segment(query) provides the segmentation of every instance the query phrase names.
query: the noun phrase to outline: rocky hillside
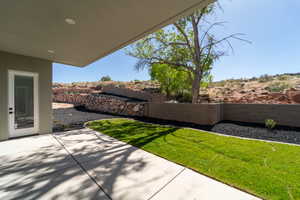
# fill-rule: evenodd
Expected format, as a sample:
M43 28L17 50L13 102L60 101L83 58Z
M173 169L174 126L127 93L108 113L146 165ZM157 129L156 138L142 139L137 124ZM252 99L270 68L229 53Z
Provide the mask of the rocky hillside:
M216 82L212 83L206 90L202 91L206 96L205 100L211 102L217 102L240 103L256 103L279 104L287 104L300 103L300 73L298 74L284 74L272 76L264 75L260 77L256 78L246 79L233 79Z
M212 83L208 88L201 91L201 96L202 102L207 103L223 102L228 103L255 103L278 104L289 104L300 103L300 73L295 74L284 74L272 76L266 75L257 78L245 79L231 79ZM130 90L147 92L152 93L159 93L159 83L152 81L137 81L125 82L108 81L104 82L79 82L68 84L54 83L53 88L89 88L95 90L102 90L103 87L109 85L113 85L117 87L130 89Z
M53 84L53 88L88 88L96 90L102 90L102 88L106 86L111 85L122 88L127 88L136 91L143 91L153 93L159 93L159 83L158 83L154 81L140 81L136 80L136 81L125 82L117 81L105 81L87 82L83 82L63 83L55 83Z

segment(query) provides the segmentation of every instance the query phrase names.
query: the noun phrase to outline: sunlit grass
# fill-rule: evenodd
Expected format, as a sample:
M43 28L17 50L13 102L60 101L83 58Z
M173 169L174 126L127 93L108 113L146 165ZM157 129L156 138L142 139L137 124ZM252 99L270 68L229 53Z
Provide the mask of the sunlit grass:
M242 139L212 134L207 132L177 127L156 125L127 119L114 119L89 122L89 127L95 130L165 158L193 169L199 172L215 178L230 185L237 187L266 199L300 199L300 147L296 146Z

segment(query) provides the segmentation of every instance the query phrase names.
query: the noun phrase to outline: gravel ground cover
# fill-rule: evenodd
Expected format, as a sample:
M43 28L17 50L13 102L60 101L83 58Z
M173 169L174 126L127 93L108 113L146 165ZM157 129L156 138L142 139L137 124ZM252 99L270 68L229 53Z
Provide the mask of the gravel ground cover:
M278 127L277 129L271 130L267 129L260 125L252 125L245 123L226 122L217 124L213 127L212 127L211 131L223 134L242 137L258 139L275 141L288 143L299 144L300 144L300 130L295 129L297 128L283 127L284 128Z
M83 109L78 108L74 108L72 104L63 104L55 103L55 105L53 105L53 131L61 131L80 128L83 128L85 122L96 120L116 118L117 116L112 115L86 111Z
M284 127L278 127L274 130L270 130L266 128L262 125L238 122L223 122L219 123L214 126L201 126L193 124L189 124L185 123L168 121L164 120L138 118L138 120L158 124L167 124L176 126L181 127L190 127L202 130L205 130L227 135L266 140L282 142L296 144L300 145L300 128ZM53 103L53 119L54 117L53 125L53 131L60 131L81 128L83 128L85 122L96 120L105 119L117 118L121 117L112 115L94 112L89 112L83 109L79 108L74 108L72 104L67 104Z

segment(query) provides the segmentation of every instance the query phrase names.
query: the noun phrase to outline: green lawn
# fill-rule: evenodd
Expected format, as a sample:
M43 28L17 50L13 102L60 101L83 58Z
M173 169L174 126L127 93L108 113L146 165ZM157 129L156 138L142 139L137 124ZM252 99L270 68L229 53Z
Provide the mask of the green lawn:
M201 131L184 128L178 128L167 126L155 125L127 119L115 119L111 120L106 120L96 121L88 123L89 127L120 140L165 158L193 169L201 173L215 178L230 185L237 187L261 197L265 199L300 199L300 147L289 145L241 139L231 137L221 136Z

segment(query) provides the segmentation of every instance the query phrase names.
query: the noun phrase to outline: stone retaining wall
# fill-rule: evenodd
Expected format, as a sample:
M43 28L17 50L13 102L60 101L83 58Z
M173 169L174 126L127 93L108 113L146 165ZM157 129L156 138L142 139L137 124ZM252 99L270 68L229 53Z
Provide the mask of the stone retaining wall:
M73 104L77 106L83 106L87 109L89 110L102 112L121 115L136 116L144 116L145 102L136 102L130 101L130 99L125 98L121 98L108 95L96 94L56 94L58 95L53 95L53 102L69 103Z

